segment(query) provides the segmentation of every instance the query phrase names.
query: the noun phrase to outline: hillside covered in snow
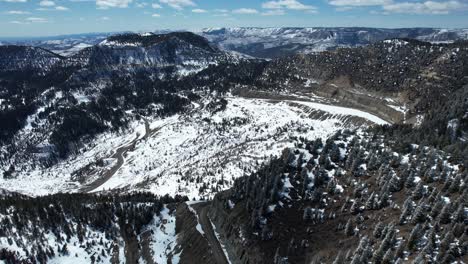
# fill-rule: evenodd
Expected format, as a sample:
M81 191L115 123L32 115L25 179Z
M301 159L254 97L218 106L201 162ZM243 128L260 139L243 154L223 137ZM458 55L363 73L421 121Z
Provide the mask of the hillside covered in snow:
M467 233L468 99L468 45L461 30L453 31L426 29L399 30L359 29L253 29L208 29L198 35L190 32L150 33L127 33L108 36L66 56L42 47L6 45L0 47L0 262L13 263L374 263L464 263L468 250ZM314 40L313 34L334 44L318 53L295 49L294 54L274 53L274 60L239 54L248 52L228 47L242 37L260 48L250 51L260 56L264 50L256 41L270 42L274 50L284 44L281 37L301 43ZM278 42L267 40L276 34Z

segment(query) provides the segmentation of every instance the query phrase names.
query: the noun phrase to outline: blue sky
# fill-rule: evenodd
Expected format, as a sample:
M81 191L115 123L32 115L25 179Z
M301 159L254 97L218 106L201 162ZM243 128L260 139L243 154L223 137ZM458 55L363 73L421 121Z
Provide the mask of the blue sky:
M183 29L192 30L208 27L242 27L249 26L268 27L291 26L304 27L327 26L360 26L393 28L406 27L429 27L468 28L468 0L305 0L0 0L0 37L35 36L43 36L92 32L139 31L152 31L160 29Z

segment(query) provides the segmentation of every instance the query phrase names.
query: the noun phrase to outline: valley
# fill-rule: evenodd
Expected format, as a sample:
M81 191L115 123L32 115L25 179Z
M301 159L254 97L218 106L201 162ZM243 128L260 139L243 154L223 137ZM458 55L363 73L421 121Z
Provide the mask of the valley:
M1 180L2 188L32 195L61 192L83 192L113 190L127 191L142 190L161 195L171 195L182 194L194 199L211 198L216 192L229 188L235 179L255 170L274 156L278 156L283 149L294 145L298 138L302 137L312 140L316 138L325 139L339 129L351 129L363 127L369 124L387 124L384 120L362 111L325 104L326 99L317 97L307 99L303 97L284 100L234 97L226 97L219 99L208 98L192 105L192 109L188 113L167 118L142 120L122 135L104 135L84 152L44 170L40 168L35 170L26 166L24 171L17 170L17 178L13 180ZM216 109L215 113L206 107L215 100L226 100L225 109Z
M465 30L446 31L437 29L285 28L278 29L238 28L234 29L207 29L200 32L130 33L82 38L87 44L76 48L80 40L0 46L0 236L0 263L243 263L332 263L336 264L465 263L468 255L468 172L468 47Z

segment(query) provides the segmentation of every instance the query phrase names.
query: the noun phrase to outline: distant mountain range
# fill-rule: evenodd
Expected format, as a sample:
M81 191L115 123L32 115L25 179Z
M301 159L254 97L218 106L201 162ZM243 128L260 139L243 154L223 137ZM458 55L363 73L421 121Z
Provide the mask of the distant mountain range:
M271 58L298 53L308 53L334 49L338 47L353 47L371 44L381 40L397 38L407 38L436 43L441 43L453 42L462 39L468 39L468 29L453 29L412 28L396 29L370 28L325 28L319 27L317 28L211 28L202 30L200 33L211 41L219 45L225 49L232 50L247 54L253 56L265 58Z
M288 27L268 28L247 27L245 28L208 28L195 32L224 49L262 58L272 58L299 53L308 53L327 50L332 50L338 47L353 47L371 44L381 40L397 38L406 38L435 43L449 43L459 40L468 39L468 29L407 28L396 29L352 27L348 28L328 28L324 27L304 28L292 28ZM82 49L99 43L109 36L117 33L91 33L87 34L66 35L62 36L24 39L0 39L0 45L10 44L42 47L64 56L69 56L75 54ZM161 34L170 32L167 30L158 30L153 33Z

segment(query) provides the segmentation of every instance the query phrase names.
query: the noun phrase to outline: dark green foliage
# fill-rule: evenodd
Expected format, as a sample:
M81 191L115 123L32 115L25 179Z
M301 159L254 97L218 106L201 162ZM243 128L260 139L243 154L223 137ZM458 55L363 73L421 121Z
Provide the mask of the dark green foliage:
M158 197L148 193L132 193L134 194L121 195L107 194L103 195L85 194L61 194L32 198L14 194L0 198L0 215L10 215L1 222L0 236L13 237L19 243L16 239L17 234L24 236L35 251L29 253L26 260L33 262L46 263L48 259L56 253L62 255L69 255L67 242L70 237L76 235L81 243L85 241L95 243L92 237L88 237L91 231L97 231L105 234L108 239L116 239L120 237L125 240L129 236L140 233L142 228L153 220L154 216L159 214L164 204L188 201L187 197L177 196L173 198L168 196ZM55 235L56 239L60 244L56 251L49 249L49 245L44 242L43 232L50 232ZM17 263L17 258L13 251L3 250L0 254L0 260L5 260L9 263Z

